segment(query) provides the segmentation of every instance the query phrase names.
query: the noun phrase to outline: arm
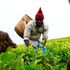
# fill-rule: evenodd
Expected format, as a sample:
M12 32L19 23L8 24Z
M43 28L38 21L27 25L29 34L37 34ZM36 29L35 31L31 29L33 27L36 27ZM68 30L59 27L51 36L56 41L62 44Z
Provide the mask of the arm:
M24 34L24 41L26 46L28 47L30 45L29 41L30 31L30 25L27 24L25 27Z
M29 40L24 40L25 43L27 47L30 45Z
M43 38L44 42L43 43L43 48L42 50L45 54L47 50L46 45L46 44L48 37L48 29L45 33L44 31Z
M45 46L47 41L47 39L43 39L44 41L43 46Z
M43 33L43 37L42 40L44 40L43 45L44 46L45 46L48 38L48 26L43 27L47 30Z

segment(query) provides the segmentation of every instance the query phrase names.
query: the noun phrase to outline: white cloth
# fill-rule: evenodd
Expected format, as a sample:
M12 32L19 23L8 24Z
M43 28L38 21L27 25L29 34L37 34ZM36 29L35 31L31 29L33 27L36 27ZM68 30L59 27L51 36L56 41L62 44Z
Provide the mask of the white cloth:
M30 44L32 44L34 47L37 43L38 45L38 41L34 41L29 39L30 35L31 30L30 32L31 29L35 29L36 23L36 21L35 20L31 20L25 27L24 34L24 40L27 39L29 40ZM44 29L46 29L46 31L42 34L37 33L39 34L39 39L38 39L41 43L42 39L43 38L47 39L48 37L48 28L47 24L44 24Z

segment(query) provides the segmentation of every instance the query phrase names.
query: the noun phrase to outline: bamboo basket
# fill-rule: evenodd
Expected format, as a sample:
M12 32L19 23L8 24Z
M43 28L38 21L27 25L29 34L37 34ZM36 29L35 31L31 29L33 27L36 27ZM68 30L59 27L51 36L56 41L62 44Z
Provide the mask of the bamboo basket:
M25 25L31 20L33 19L31 18L26 14L22 17L22 18L17 24L14 29L17 34L22 38L24 38L24 33Z

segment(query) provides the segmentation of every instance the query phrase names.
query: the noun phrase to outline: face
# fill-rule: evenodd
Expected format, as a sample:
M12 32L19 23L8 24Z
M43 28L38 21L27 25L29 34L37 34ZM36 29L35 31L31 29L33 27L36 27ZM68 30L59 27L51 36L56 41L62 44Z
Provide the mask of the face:
M41 27L43 23L43 21L39 21L41 20L37 21L36 22L36 27Z

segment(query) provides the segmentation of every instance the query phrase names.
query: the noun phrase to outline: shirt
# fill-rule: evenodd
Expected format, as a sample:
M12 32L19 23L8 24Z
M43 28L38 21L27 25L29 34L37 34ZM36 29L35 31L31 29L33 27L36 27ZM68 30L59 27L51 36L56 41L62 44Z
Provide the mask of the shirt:
M42 39L42 38L47 39L48 37L48 25L46 24L44 24L44 29L46 29L46 30L43 34L37 33L36 28L36 21L35 20L31 20L25 27L24 32L24 40L27 39L30 41L30 44L34 44L33 45L37 43L39 40L41 43ZM33 37L37 36L38 37L38 41L30 40L30 35L31 37ZM35 36L34 35L31 36L31 35L31 30L36 31L34 32Z

